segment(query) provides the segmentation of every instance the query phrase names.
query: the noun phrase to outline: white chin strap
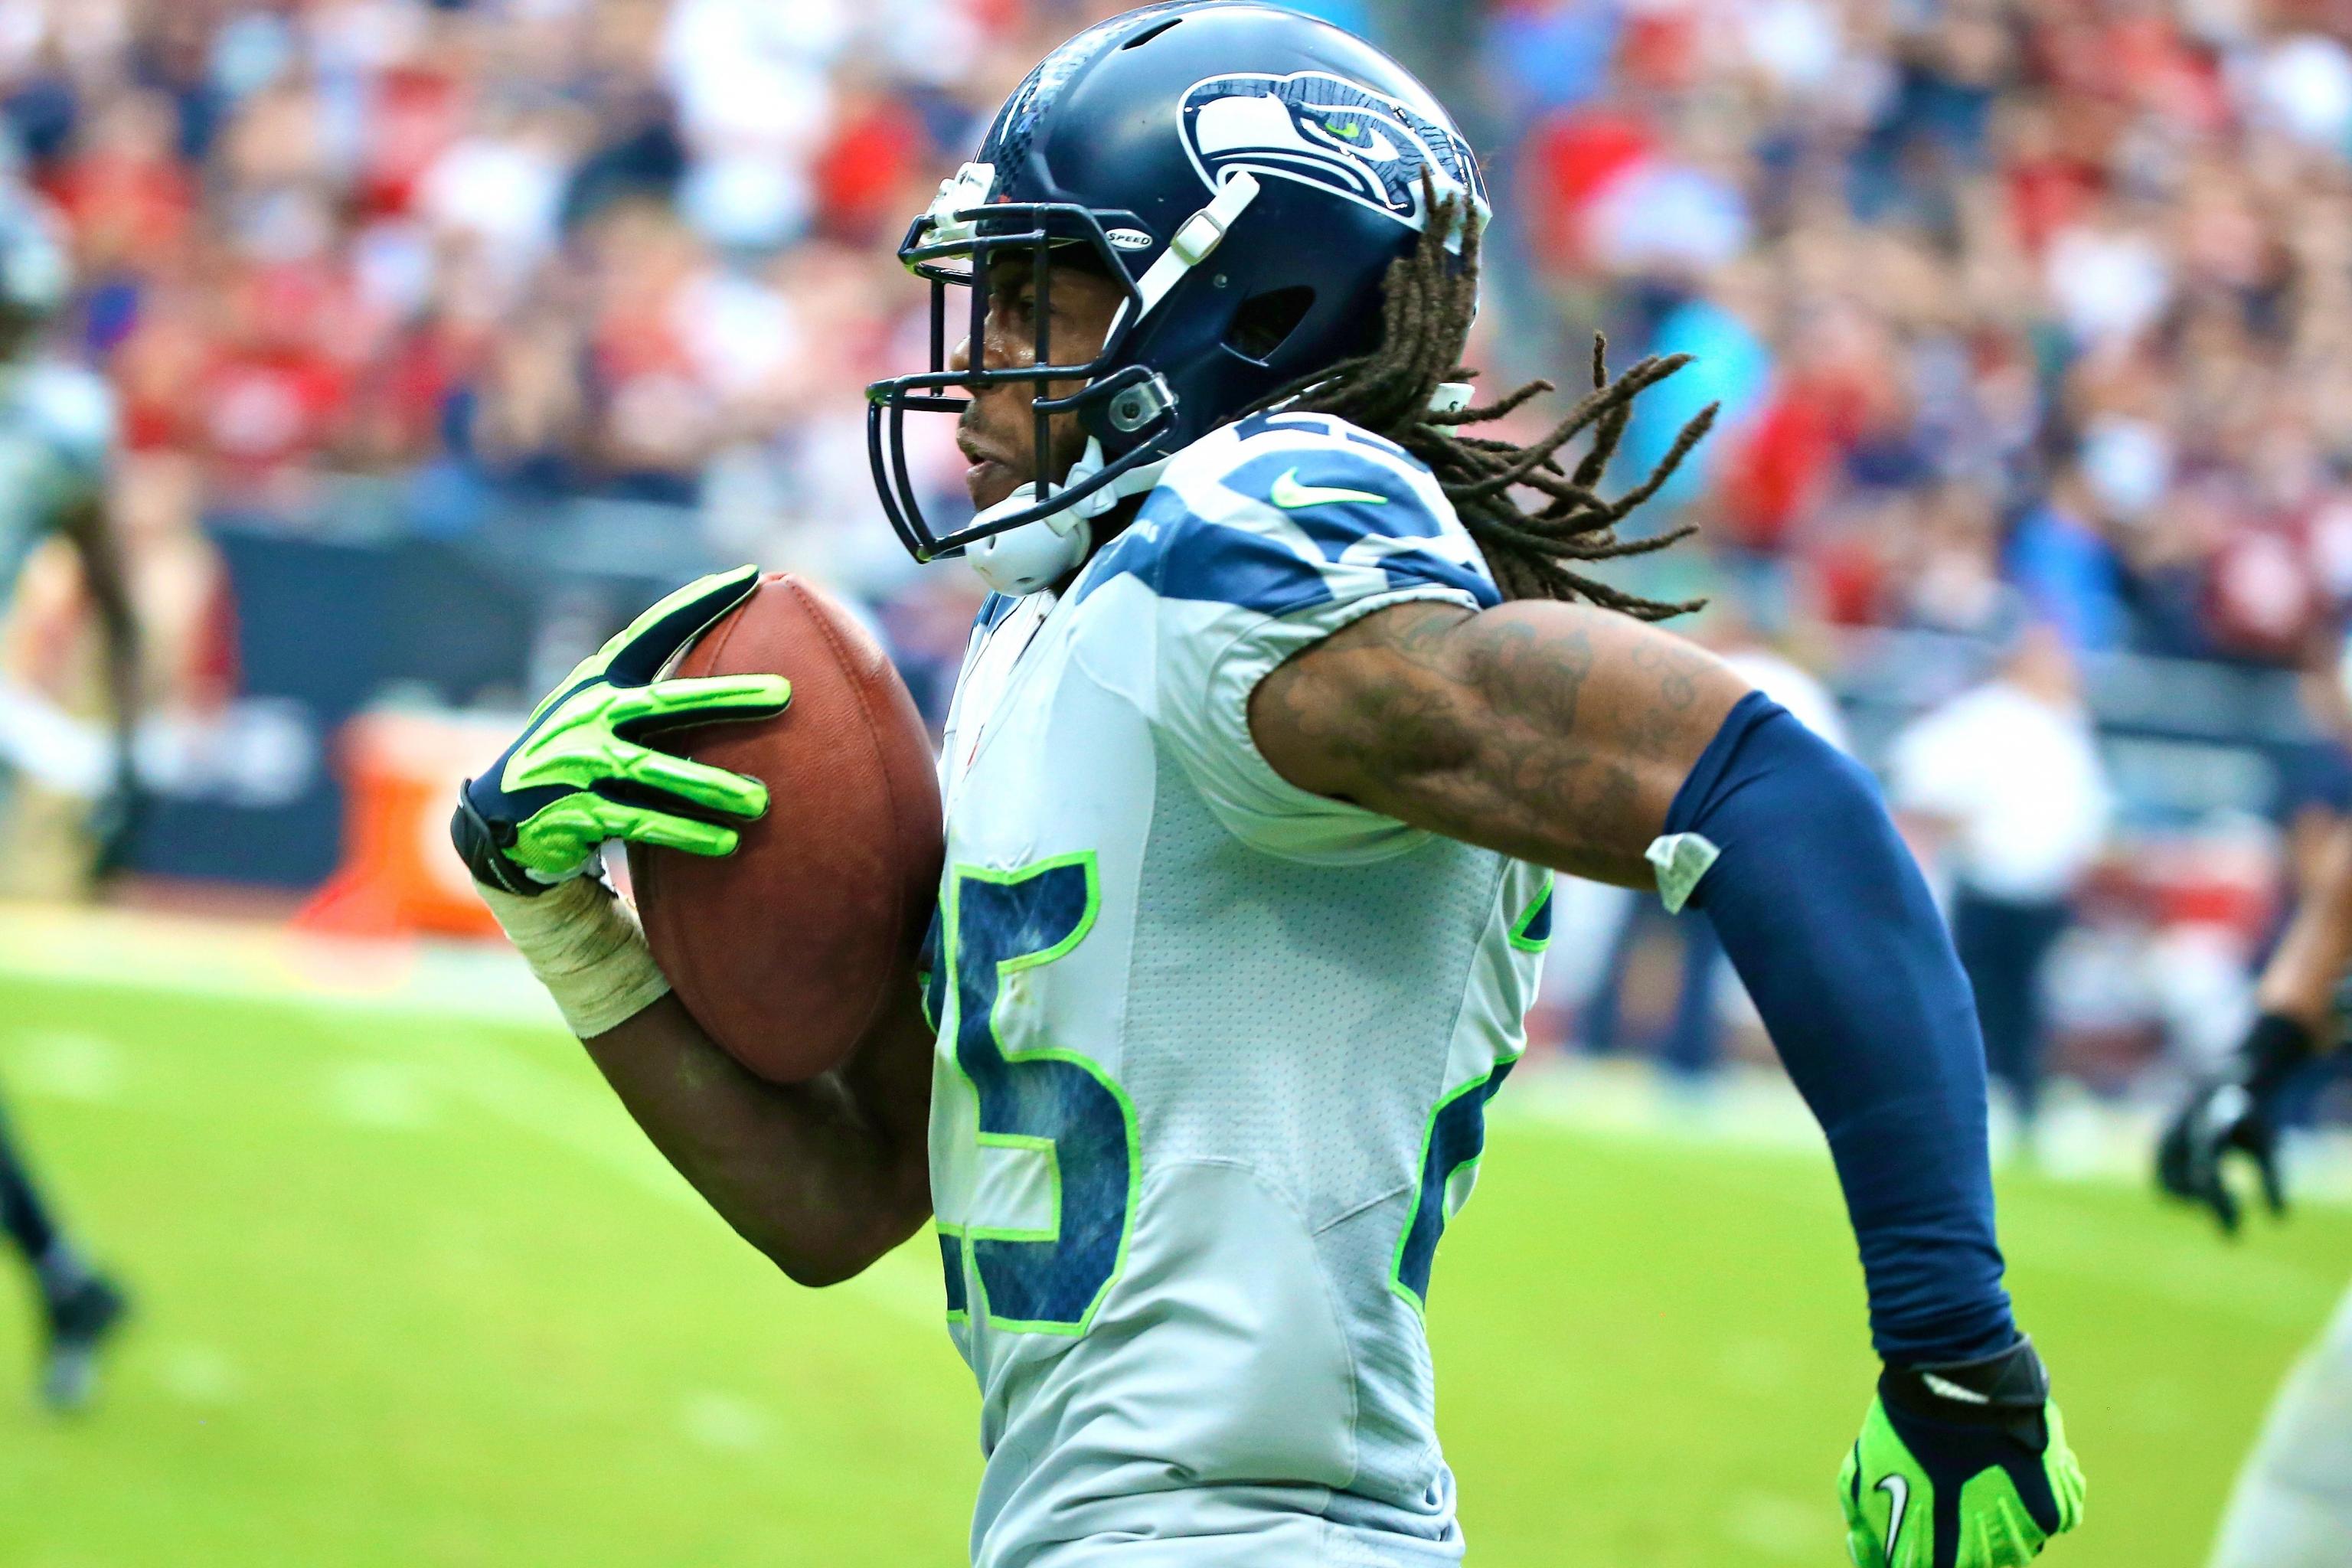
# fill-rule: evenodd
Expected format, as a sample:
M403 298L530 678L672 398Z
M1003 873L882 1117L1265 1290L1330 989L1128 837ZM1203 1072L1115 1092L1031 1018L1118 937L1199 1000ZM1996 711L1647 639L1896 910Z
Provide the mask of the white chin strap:
M965 557L988 587L1018 597L1051 585L1084 563L1093 545L1092 521L1125 500L1155 488L1168 462L1165 458L1132 468L1098 490L1048 516L980 540L966 548ZM1003 500L979 513L974 523L984 525L992 517L1016 513L1036 504L1034 482L1021 486ZM1065 488L1074 488L1100 471L1106 463L1099 441L1092 438L1066 478Z

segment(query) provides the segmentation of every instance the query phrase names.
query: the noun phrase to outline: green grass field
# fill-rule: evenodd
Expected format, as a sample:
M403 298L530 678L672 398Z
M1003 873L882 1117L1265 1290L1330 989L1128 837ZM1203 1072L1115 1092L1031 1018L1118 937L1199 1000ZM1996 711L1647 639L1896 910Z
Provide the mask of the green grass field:
M446 1564L927 1565L960 1563L977 1461L973 1393L940 1326L936 1253L925 1239L839 1291L796 1290L734 1240L648 1152L569 1043L548 1030L405 1017L383 1007L130 994L87 982L0 981L0 1081L75 1218L136 1286L142 1311L98 1412L60 1426L0 1383L0 1563L14 1568L412 1568ZM1858 1278L1824 1157L1563 1128L1525 1113L1499 1115L1479 1195L1440 1251L1432 1303L1443 1412L1475 1564L1715 1568L1843 1563L1830 1484L1868 1394ZM2015 1290L2055 1369L2092 1483L2088 1527L2051 1558L2063 1568L2190 1568L2273 1384L2352 1270L2352 1215L2315 1212L2232 1251L2134 1188L2018 1180L2003 1194ZM0 1354L28 1367L33 1327L19 1292L0 1300Z

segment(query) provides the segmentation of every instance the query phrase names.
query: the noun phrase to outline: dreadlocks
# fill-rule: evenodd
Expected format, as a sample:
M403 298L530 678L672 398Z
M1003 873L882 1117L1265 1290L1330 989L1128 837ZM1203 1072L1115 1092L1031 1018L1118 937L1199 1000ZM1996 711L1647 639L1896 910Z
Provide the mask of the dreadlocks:
M1507 598L1581 600L1652 622L1696 609L1700 602L1664 603L1631 595L1581 573L1567 563L1608 560L1660 551L1695 531L1687 525L1649 539L1620 541L1615 526L1656 492L1711 426L1717 409L1712 404L1689 421L1646 479L1614 500L1602 499L1596 488L1624 431L1636 395L1688 363L1687 354L1646 357L1612 382L1607 371L1604 340L1596 334L1591 367L1592 390L1544 436L1528 445L1466 434L1460 427L1499 419L1555 387L1550 381L1536 380L1487 405L1434 413L1430 403L1443 384L1475 375L1459 365L1475 308L1480 237L1476 224L1465 222L1458 261L1429 239L1392 263L1385 278L1381 339L1374 349L1297 382L1257 405L1337 416L1400 445L1431 468ZM1438 196L1424 173L1428 237L1450 233L1465 209L1458 195ZM1592 444L1570 473L1559 458L1561 447L1590 427ZM1513 493L1523 487L1543 499L1531 511Z

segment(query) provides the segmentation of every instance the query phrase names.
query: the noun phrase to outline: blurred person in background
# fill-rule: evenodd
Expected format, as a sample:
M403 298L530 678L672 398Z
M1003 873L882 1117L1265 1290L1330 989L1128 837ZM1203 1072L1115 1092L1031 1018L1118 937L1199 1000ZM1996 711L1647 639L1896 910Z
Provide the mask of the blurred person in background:
M111 743L18 688L0 688L0 745L8 765L0 784L11 818L28 812L42 816L82 879L109 869L130 829L135 789L131 741L137 712L138 635L121 559L105 510L105 481L112 439L112 399L104 384L80 368L42 356L43 329L68 295L68 263L34 197L20 189L0 190L0 584L13 591L27 563L52 535L70 542L103 628L106 682L111 707ZM0 1121L0 1221L38 1284L47 1339L42 1395L56 1409L78 1408L92 1392L96 1352L123 1314L124 1297L64 1234L38 1190L4 1119ZM62 813L46 809L58 796L69 803Z
M34 1180L20 1142L5 1115L0 1110L0 1225L30 1271L38 1294L45 1340L38 1389L43 1401L53 1409L65 1413L84 1407L95 1394L97 1355L121 1324L128 1300L119 1285L94 1267L67 1232Z
M2110 813L2110 792L2081 690L2074 658L2055 626L2030 621L2011 639L1995 678L1926 715L1897 738L1891 758L1892 795L1928 862L1948 879L1955 942L1974 991L1990 1070L2007 1087L2019 1119L2029 1130L2038 1109L2045 1025L2042 982L2047 957L2069 923L2071 898L2105 844Z
M97 620L102 646L102 724L83 725L17 679L0 682L0 801L10 817L28 813L52 822L75 880L84 884L112 868L128 839L138 793L132 743L140 706L140 635L116 526L109 514L108 484L115 437L114 398L106 383L83 367L49 355L43 345L47 321L67 300L68 265L36 198L21 189L0 191L0 600L13 601L45 549L69 553ZM21 864L0 864L0 891L24 894L67 889L27 880Z
M2271 815L2284 837L2285 910L2274 936L2282 936L2295 909L2316 893L2319 876L2331 862L2330 844L2352 816L2352 670L2346 666L2347 644L2341 634L2311 637L2310 653L2297 677L2296 694L2311 733L2285 748L2278 762L2278 786Z
M2326 831L2305 878L2296 910L2256 987L2258 1016L2229 1059L2197 1086L2167 1127L2158 1148L2158 1177L2165 1192L2210 1209L2228 1235L2240 1229L2242 1205L2224 1168L2234 1155L2253 1166L2263 1199L2274 1215L2285 1208L2278 1142L2296 1089L2317 1061L2338 1055L2345 1037L2345 984L2352 967L2352 825L2340 820ZM2231 1500L2210 1562L2212 1568L2338 1568L2352 1540L2352 1294L2348 1294L2329 1326L2284 1385Z
M200 527L198 464L184 453L152 450L118 458L109 483L107 510L136 627L136 675L140 718L138 773L144 788L155 788L177 748L224 710L238 679L233 597L220 550ZM108 617L79 551L52 536L28 560L0 633L0 680L47 703L85 730L103 723L110 707ZM0 816L0 895L67 900L91 896L100 885L85 824L89 804L73 793L26 781Z

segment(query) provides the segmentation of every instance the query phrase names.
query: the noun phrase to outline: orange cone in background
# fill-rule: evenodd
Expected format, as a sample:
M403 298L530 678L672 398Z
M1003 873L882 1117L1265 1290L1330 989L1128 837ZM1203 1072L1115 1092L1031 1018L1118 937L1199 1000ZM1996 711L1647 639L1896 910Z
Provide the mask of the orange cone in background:
M513 727L511 720L487 721L432 710L383 710L362 714L349 722L337 739L335 764L346 792L342 859L334 874L294 917L298 928L361 937L425 933L493 937L499 931L449 845L447 825L459 781L499 752Z

